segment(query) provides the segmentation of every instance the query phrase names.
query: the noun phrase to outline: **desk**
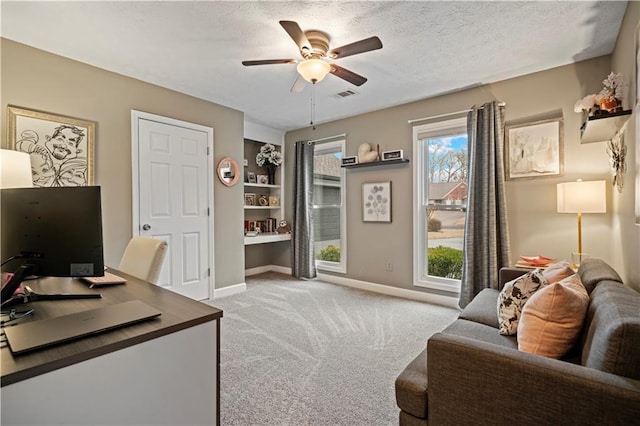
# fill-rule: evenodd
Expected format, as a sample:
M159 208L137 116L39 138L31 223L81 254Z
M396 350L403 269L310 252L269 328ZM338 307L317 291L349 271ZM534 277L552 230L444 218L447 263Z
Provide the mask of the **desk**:
M219 334L222 311L115 270L110 271L127 279L127 284L90 289L82 280L50 277L26 282L34 291L44 293L60 293L100 292L104 298L33 302L26 306L35 309L33 317L25 320L30 321L50 318L99 307L138 299L162 312L159 318L14 357L6 346L0 349L2 424L219 424Z

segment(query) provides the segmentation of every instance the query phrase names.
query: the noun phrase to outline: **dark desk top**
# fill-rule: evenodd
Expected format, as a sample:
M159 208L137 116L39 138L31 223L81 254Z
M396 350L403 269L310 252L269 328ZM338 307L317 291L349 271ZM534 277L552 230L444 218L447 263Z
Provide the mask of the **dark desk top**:
M222 318L222 311L206 304L198 302L113 269L108 270L127 279L127 283L122 285L105 286L92 289L83 281L76 279L50 277L23 282L34 291L41 293L101 293L103 297L99 299L87 299L39 301L17 306L17 311L34 308L34 313L28 317L15 321L15 324L56 317L112 304L138 299L162 312L161 316L151 320L127 326L92 336L23 354L14 357L5 343L0 351L1 387L58 369L191 327Z

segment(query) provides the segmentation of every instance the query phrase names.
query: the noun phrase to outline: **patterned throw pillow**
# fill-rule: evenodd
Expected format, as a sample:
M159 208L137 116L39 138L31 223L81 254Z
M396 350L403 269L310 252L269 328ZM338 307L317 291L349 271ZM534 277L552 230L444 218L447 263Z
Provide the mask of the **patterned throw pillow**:
M521 314L523 308L528 299L540 288L548 283L540 269L535 269L505 284L498 297L497 306L499 326L499 333L503 335L515 335L517 332L518 324Z

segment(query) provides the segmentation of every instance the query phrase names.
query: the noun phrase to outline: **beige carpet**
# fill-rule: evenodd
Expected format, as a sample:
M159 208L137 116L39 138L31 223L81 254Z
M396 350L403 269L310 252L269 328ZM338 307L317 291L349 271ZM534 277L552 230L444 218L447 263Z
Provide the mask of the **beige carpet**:
M458 312L454 309L370 293L318 281L303 281L275 272L247 278L247 292L214 300L211 304L223 310L221 325L221 425L398 425L398 410L395 403L394 382L396 376L424 347L429 336L443 329L457 317Z

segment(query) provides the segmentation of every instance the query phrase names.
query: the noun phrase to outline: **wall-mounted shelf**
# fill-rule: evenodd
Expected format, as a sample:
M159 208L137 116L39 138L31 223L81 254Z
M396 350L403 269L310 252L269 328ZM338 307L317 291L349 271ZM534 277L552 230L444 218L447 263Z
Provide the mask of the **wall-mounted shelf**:
M585 143L602 142L611 140L620 129L626 122L631 114L631 109L619 112L595 117L589 117L583 125L581 129L581 143Z
M341 167L350 169L351 168L357 168L377 166L387 165L400 164L409 163L409 159L396 159L398 160L377 161L365 163L361 163L346 165L342 165Z

